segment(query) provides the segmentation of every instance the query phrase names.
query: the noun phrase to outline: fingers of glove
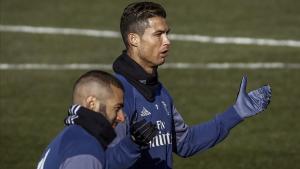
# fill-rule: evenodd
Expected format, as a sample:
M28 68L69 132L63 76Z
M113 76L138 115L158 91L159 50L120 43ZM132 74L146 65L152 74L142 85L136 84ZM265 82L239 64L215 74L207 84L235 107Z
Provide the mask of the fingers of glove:
M154 136L155 137L157 135L158 131L159 130L155 127L157 126L153 126L151 129L151 131L147 136L146 138L148 142L152 140Z
M266 96L270 99L272 94L272 91L270 85L266 85L262 87L262 89Z
M148 137L152 135L152 133L156 132L157 130L156 126L152 124L150 124L150 126L146 129L148 130L144 130L146 131L142 134L146 137Z
M262 89L264 93L265 98L264 99L264 106L266 107L270 104L271 100L272 93L270 85L266 85L262 87Z
M148 124L143 125L143 127L139 128L138 133L139 131L139 135L146 136L150 131L151 133L151 129L152 125L151 122L146 123Z
M260 111L265 110L270 102L271 97L271 93L270 86L264 86L256 90L252 91L248 94L251 100L251 102L254 108L258 111Z
M151 127L147 131L144 135L143 133L144 139L143 137L143 142L148 144L153 138L156 134L157 134L158 130L155 125L151 125Z
M140 128L133 132L132 131L132 135L136 138L136 140L140 141L144 142L142 141L146 139L145 138L153 131L151 131L154 125L151 123L149 122L147 123Z
M246 92L247 82L247 76L243 76L242 80L240 85L239 94L242 94Z
M137 132L147 124L145 119L142 120L137 122L135 122L130 126L132 126L132 130L131 128L132 132Z
M257 92L258 91L252 91L254 92L250 92L249 95L250 100L251 104L254 109L255 114L263 110L264 110L263 101L262 99L258 97Z
M271 87L268 85L266 85L256 90L257 91L256 95L260 97L259 98L265 101L267 101L271 100Z
M149 122L142 128L141 128L134 133L134 137L137 138L135 139L144 143L148 143L157 133L158 131L156 127L156 125L155 125L150 122Z
M137 127L139 128L135 129L140 132L141 133L142 133L146 132L149 128L150 126L151 128L151 122L146 122L145 120L145 123L144 123Z

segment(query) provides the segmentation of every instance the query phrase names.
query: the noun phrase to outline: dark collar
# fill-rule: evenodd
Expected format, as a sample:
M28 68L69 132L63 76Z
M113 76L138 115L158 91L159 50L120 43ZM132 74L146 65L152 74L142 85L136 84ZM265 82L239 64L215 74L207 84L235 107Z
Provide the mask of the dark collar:
M155 100L155 96L156 92L161 86L158 80L158 78L157 69L155 69L153 73L149 74L137 63L126 54L126 51L122 51L124 52L114 61L113 66L113 70L118 74L120 74L124 76L129 82L131 84L149 101L152 102Z
M83 128L89 133L97 139L105 149L113 140L116 136L115 130L112 127L112 126L105 117L101 114L88 109L84 107L80 106L80 108L78 109L69 110L69 114L77 116L79 116L74 119L74 123L81 126ZM75 112L70 112L70 110L73 111L77 111Z

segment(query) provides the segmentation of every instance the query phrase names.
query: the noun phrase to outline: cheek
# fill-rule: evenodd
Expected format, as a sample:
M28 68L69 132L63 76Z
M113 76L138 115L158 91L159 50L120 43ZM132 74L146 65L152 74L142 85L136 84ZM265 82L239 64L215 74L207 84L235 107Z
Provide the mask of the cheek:
M107 117L110 122L113 122L116 118L116 113L113 111L111 109L109 113L108 111L108 117Z
M155 58L159 53L159 44L158 42L154 43L156 42L148 42L143 44L141 49L142 53L142 55L146 57L147 58L152 58L152 60L154 56Z
M116 113L113 113L111 117L111 121L114 121L115 120L117 116L116 117Z

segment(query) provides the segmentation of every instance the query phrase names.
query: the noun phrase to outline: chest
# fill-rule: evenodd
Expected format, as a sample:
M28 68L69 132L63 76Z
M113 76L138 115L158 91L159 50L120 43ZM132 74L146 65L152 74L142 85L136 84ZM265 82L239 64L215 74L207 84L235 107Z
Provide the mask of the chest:
M140 95L137 95L135 99L135 117L137 121L144 119L147 121L150 121L157 126L158 130L162 133L170 133L172 124L172 105L169 98L163 94L161 94L157 96L154 102L150 102L145 99Z

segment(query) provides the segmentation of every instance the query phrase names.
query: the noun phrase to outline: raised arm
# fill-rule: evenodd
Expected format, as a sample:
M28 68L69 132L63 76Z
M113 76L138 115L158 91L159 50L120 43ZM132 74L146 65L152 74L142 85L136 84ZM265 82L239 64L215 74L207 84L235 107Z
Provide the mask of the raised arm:
M252 116L265 110L270 102L271 98L271 90L270 86L264 86L260 88L249 93L246 92L247 78L243 77L239 91L237 99L235 104L224 112L218 115L213 119L204 123L200 124L190 127L184 123L184 121L181 116L177 111L176 108L173 108L173 124L175 128L174 132L176 145L175 153L183 157L187 157L199 152L206 150L211 147L212 147L224 139L228 135L231 128L232 128L244 119L244 118Z

